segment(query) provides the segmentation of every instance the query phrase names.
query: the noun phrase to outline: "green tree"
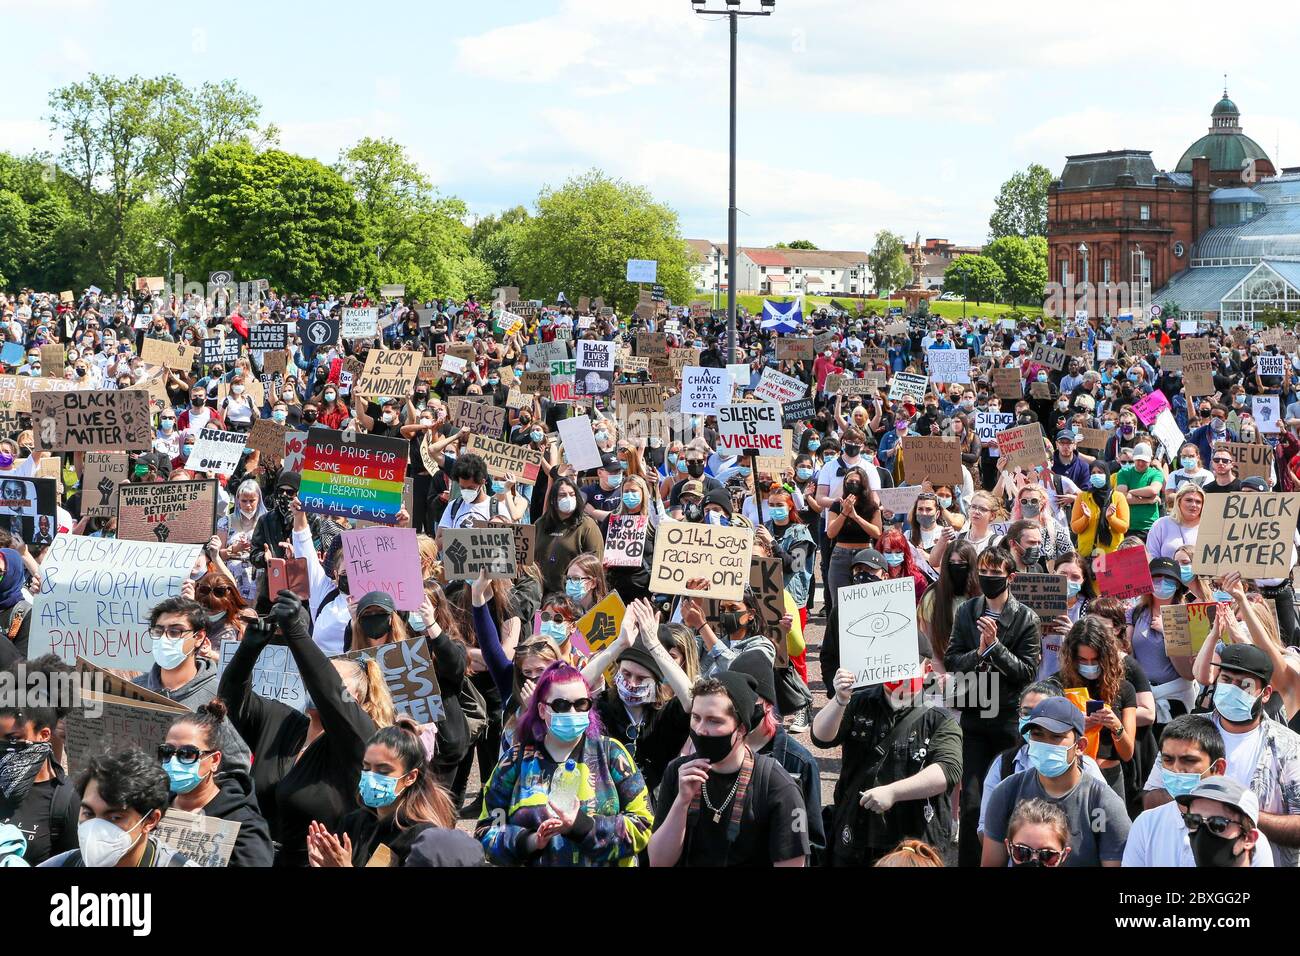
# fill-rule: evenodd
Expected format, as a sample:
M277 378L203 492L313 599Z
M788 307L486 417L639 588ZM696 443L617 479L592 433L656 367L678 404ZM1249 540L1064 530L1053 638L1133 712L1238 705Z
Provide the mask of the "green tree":
M875 237L875 243L867 259L878 293L888 293L907 284L911 280L912 270L905 249L905 242L902 236L886 230L879 230Z
M471 232L469 243L471 250L488 268L492 287L517 286L521 283L514 271L518 244L529 217L527 209L521 205L504 211L498 215L491 215L480 218L475 224Z
M1045 236L1047 227L1047 191L1054 177L1047 168L1039 164L1030 164L1025 170L1016 173L1002 185L995 200L995 209L990 219L990 240L1006 236Z
M946 269L944 275L944 289L948 291L961 292L968 299L973 298L977 305L985 301L996 302L1005 283L1006 279L1002 269L993 259L983 255L963 255L953 260Z
M808 240L799 239L789 242L791 243L778 242L774 248L782 248L794 250L818 250L818 246Z
M1048 276L1047 257L1047 244L1044 237L1036 236L1027 239L1017 236L1004 236L994 240L985 247L984 255L993 260L1002 270L1006 280L1002 292L1010 304L1041 304Z
M365 262L365 224L351 187L333 170L317 161L276 150L256 151L246 142L218 146L197 158L191 165L184 195L184 205L178 238L187 261L203 275L215 269L232 269L239 278L268 278L272 286L303 291L356 288L363 281Z
M77 184L46 155L36 154L20 157L0 152L0 195L7 195L0 233L0 254L7 262L3 269L10 284L43 289L68 289L78 281L100 274L90 255L89 225L73 204L72 198L78 191ZM22 204L22 213L13 204L15 199Z
M675 211L656 201L645 188L610 178L594 168L557 189L543 188L536 203L536 214L524 224L517 247L517 273L523 294L552 301L561 290L574 302L581 295L602 296L607 304L627 313L638 303L637 285L625 281L627 259L657 260L657 280L669 298L679 303L688 301L692 286L689 271L691 260Z

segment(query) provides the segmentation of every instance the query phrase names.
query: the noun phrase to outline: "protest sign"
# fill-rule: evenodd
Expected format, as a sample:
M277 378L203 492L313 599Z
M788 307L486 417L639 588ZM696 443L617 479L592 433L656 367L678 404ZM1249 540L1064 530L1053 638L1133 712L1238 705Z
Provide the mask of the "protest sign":
M379 667L397 713L406 713L422 725L433 723L444 716L444 707L440 688L425 639L421 637L388 643L365 649L355 650L339 656L352 660L358 660L364 656L373 659Z
M484 437L478 434L471 434L466 451L482 457L491 475L511 478L523 484L534 484L537 480L543 458L542 452L531 447Z
M214 533L218 503L218 488L216 479L183 481L136 483L124 483L118 488L117 537L124 540L182 544L206 544Z
M259 323L249 326L249 352L283 351L288 346L289 326L283 323Z
M928 387L928 376L900 372L894 376L888 397L890 401L899 401L910 400L918 404L923 401Z
M348 339L374 338L377 334L378 328L378 307L362 307L360 308L343 308L341 319L341 338Z
M65 365L66 353L63 345L55 343L40 346L41 362L41 377L63 379L65 374Z
M1226 442L1227 449L1232 455L1236 468L1236 478L1241 479L1249 477L1260 477L1271 483L1274 455L1270 446L1262 442L1253 443Z
M192 450L185 463L186 470L209 472L229 478L239 463L246 445L246 433L225 430L206 425L201 431L194 442Z
M815 413L815 400L811 398L803 398L782 404L782 426L791 427L802 424L812 419Z
M1183 433L1179 428L1170 409L1163 409L1150 427L1151 434L1162 444L1167 459L1174 460L1179 448L1184 444L1185 440Z
M32 478L0 476L0 529L8 531L30 545L45 545L52 541L57 530L57 482L55 478ZM57 459L48 459L55 462L57 468Z
M1081 436L1078 443L1079 447L1096 451L1103 451L1111 434L1108 430L1101 428L1093 428L1084 426L1079 429Z
M80 675L80 688L89 691L89 700L98 697L112 697L131 702L151 704L162 710L167 710L179 714L190 712L190 708L181 703L154 692L120 675L78 656L75 663L75 671Z
M551 363L557 361L567 361L570 357L567 343L563 341L552 341L526 345L526 351L529 364L535 368L548 369Z
M1018 368L993 368L992 373L992 380L996 397L1000 399L1017 400L1024 396L1021 373Z
M200 866L210 868L227 866L232 855L241 825L238 821L224 819L201 812L192 813L171 806L166 812L152 833L160 844L175 852L182 854Z
M1287 367L1287 355L1262 354L1257 357L1256 371L1259 376L1285 376Z
M64 768L71 775L83 770L94 757L136 748L155 755L159 743L164 740L179 711L152 704L130 701L108 695L82 695L88 703L88 709L74 708L65 717ZM99 717L90 717L93 708L103 708Z
M307 697L297 665L290 648L286 645L267 645L261 651L254 665L251 688L254 693L269 700L277 700L301 712L305 708ZM221 643L217 674L219 679L240 646L239 641L227 640Z
M460 396L451 396L448 401L448 411L451 422L457 428L469 428L471 432L491 437L498 437L503 433L507 417L507 408Z
M188 372L192 365L195 355L198 350L196 346L168 342L158 339L145 337L140 354L141 359L145 364L161 366L175 370Z
M1169 657L1193 657L1198 653L1212 631L1217 611L1217 603L1174 604L1162 607L1161 613L1165 653Z
M666 334L662 332L638 332L636 336L636 355L644 357L653 355L666 356L667 350Z
M1031 361L1057 371L1063 370L1068 360L1068 354L1062 349L1055 348L1041 341L1032 348Z
M271 419L255 419L251 430L246 437L247 447L258 453L262 461L273 464L282 460L285 454L285 441L286 429L284 425Z
M579 472L597 468L601 465L601 455L596 445L590 417L585 414L572 418L558 420L557 427L563 446L565 459Z
M507 527L513 532L517 564L520 569L534 562L534 558L536 546L536 526L529 524L510 524L502 527Z
M934 487L941 484L956 486L962 485L961 446L955 437L927 436L923 437L905 436L902 440L902 449L905 480L910 483L919 483L928 479Z
M1014 426L1016 418L1015 414L1011 412L987 412L981 411L976 413L976 429L979 442L996 442L998 433ZM988 450L991 457L998 457L1000 453L997 448L992 448Z
M1043 621L1066 613L1067 607L1068 580L1065 575L1057 574L1023 573L1015 574L1009 585L1011 594L1019 601L1034 610Z
M510 387L505 403L505 408L517 410L531 408L533 397L524 393L519 387Z
M636 384L638 385L619 385L616 389L616 402L620 415L643 414L651 414L663 411L662 390L660 386L652 384L648 385Z
M728 404L731 400L733 387L731 377L724 369L707 367L687 366L682 369L682 397L681 412L686 415L699 416L717 415L717 407Z
M616 591L611 591L605 598L576 622L574 631L570 633L571 643L583 657L589 658L609 646L618 637L625 614L625 605Z
M549 389L550 381L550 373L546 370L530 370L522 372L520 388L527 396L536 397Z
M576 342L575 394L596 396L607 395L612 391L617 349L615 342L581 339Z
M393 397L405 400L411 395L418 377L421 363L421 354L415 351L371 348L367 353L365 367L354 387L357 394L363 397L380 398Z
M1280 398L1276 395L1251 395L1252 414L1258 425L1259 431L1266 434L1276 434L1281 431L1280 412Z
M726 600L740 600L746 584L753 544L753 529L664 520L658 524L650 587L652 593L686 595ZM703 578L707 586L701 590L688 587L688 582Z
M1052 395L1052 386L1047 382L1042 382L1034 381L1029 383L1030 393L1030 397L1034 399L1045 400L1051 399Z
M28 655L31 660L47 653L57 654L70 664L80 656L100 666L142 672L153 666L152 641L148 634L149 615L154 605L165 598L178 596L201 550L197 545L162 544L58 534L50 545L41 566L41 591L33 600Z
M128 456L123 452L105 452L91 451L85 453L81 490L83 515L94 517L110 517L116 514L119 484L128 480Z
M409 442L405 439L357 434L354 442L345 441L342 432L314 426L309 432L303 456L299 497L306 511L394 525L400 512L409 453Z
M308 432L300 430L287 430L285 434L284 458L281 465L282 470L290 471L297 474L301 474Z
M370 527L344 530L342 534L343 551L347 567L347 577L350 593L364 594L375 590L391 595L398 611L414 611L419 609L425 597L415 528Z
M886 513L887 518L893 515L909 515L922 489L920 485L906 485L889 488L883 488L878 491L882 513Z
M322 317L300 319L298 324L299 334L304 344L316 348L323 348L333 345L339 341L341 320Z
M100 451L111 450L138 451L151 448L154 435L148 394L140 389L120 390L50 391L30 391L35 448L45 451Z
M1214 394L1217 390L1213 382L1215 349L1207 338L1185 338L1180 341L1180 350L1183 360L1183 383L1188 395L1192 397ZM1101 359L1099 347L1099 360Z
M919 677L921 673L918 645L915 599L915 581L908 577L872 582L839 588L837 597L841 667L855 673L854 688Z
M441 372L457 375L461 375L465 372L467 365L467 360L461 357L455 356L448 352L443 357L441 364Z
M647 514L631 515L614 514L610 516L606 533L603 562L606 567L640 567L643 559L648 518Z
M1238 570L1243 579L1289 577L1294 535L1300 510L1300 494L1268 493L1234 493L1206 495L1193 554L1192 568L1197 575L1215 576Z
M782 336L776 340L776 356L778 361L793 360L813 361L815 357L814 340L810 337L790 337Z
M718 408L718 451L725 454L737 454L744 449L756 449L761 453L779 453L783 450L780 406L766 402L723 405Z
M1152 591L1152 582L1146 549L1141 547L1129 547L1096 557L1092 563L1098 587L1102 595L1123 599L1133 598Z
M232 366L238 362L240 356L241 340L238 336L211 336L204 339L202 345L202 363L206 366L220 364L228 366Z
M738 388L744 390L748 390L752 380L752 373L749 365L745 363L735 363L726 365L726 370L731 377L733 385L733 389Z
M489 528L440 528L440 553L444 561L444 569L448 579L471 580L484 571L489 579L513 580L517 573L516 553L513 532L508 528L493 527Z
M1158 390L1154 390L1133 404L1133 411L1142 423L1149 426L1163 410L1170 407L1164 393Z
M1031 423L1001 432L997 436L999 454L1008 457L1007 468L1020 468L1030 471L1047 461L1047 453L1042 430L1039 423Z
M782 373L767 366L763 371L759 381L753 392L754 396L764 400L781 404L786 404L803 398L808 392L808 385L799 379Z
M626 278L627 282L646 283L655 283L657 274L657 260L628 259L626 266Z
M970 353L964 348L939 349L931 348L927 352L929 375L933 382L970 384Z

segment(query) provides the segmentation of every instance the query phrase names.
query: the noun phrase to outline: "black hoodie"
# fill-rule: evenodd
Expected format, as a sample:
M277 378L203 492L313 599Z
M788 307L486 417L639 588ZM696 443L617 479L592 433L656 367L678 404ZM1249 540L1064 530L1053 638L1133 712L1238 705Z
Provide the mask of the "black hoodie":
M271 867L275 858L268 824L259 810L251 778L242 770L223 771L217 774L218 793L201 810L207 816L238 823L240 827L228 865L230 867Z

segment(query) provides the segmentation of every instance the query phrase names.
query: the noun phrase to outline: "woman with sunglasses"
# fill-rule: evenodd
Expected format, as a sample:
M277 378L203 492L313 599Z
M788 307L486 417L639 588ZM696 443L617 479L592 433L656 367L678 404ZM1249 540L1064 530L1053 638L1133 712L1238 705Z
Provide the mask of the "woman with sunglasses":
M1076 550L1068 528L1058 523L1046 488L1039 483L1029 483L1020 488L1015 497L1015 502L1011 515L1011 523L1021 520L1034 522L1041 531L1042 542L1040 548L1040 558L1049 561Z
M536 690L520 720L517 743L503 757L485 786L484 804L476 832L491 860L498 865L558 866L635 866L637 854L648 846L653 817L644 780L623 744L603 735L586 682L578 670L560 661L549 666L537 682Z
M1012 867L1057 867L1064 863L1071 851L1068 816L1056 805L1041 799L1031 799L1018 804L1010 819L1004 844Z
M248 621L242 613L250 607L230 578L218 571L211 571L194 582L194 598L210 614L209 639L213 648L219 653L222 641L240 641Z
M273 864L274 852L268 824L258 807L251 778L245 769L224 767L221 747L222 728L226 721L227 709L225 702L218 697L177 718L168 731L164 743L158 747L158 758L169 779L172 808L240 824L228 865L232 867L268 867Z

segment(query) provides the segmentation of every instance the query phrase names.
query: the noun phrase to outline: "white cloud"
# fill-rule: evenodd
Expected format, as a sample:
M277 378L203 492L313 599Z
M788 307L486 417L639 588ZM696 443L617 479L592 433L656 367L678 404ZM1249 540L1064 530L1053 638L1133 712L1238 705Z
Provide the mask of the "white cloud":
M0 120L0 143L5 151L20 155L36 151L57 152L61 144L50 136L50 128L46 122L38 120Z

